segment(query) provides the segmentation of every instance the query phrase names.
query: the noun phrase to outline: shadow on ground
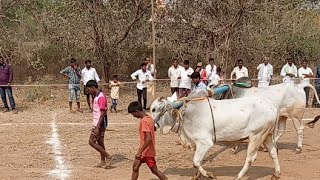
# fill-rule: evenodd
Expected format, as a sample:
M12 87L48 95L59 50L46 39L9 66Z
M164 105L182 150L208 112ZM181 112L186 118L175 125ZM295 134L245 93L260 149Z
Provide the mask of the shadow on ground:
M225 167L207 168L204 167L205 171L206 170L213 173L216 177L222 176L235 177L236 177L242 168L242 166L223 166ZM265 176L270 176L273 174L274 168L268 167L263 167L251 166L248 172L245 176L248 177L248 180L254 180L260 178L267 177ZM168 168L163 172L167 175L178 175L182 177L185 177L185 179L191 179L196 173L196 169L194 168L181 168L175 167L177 168ZM206 180L210 178L208 178L201 178L201 180Z
M125 161L129 159L123 155L119 154L115 154L111 156L113 156L112 166L113 165L119 163L123 161Z

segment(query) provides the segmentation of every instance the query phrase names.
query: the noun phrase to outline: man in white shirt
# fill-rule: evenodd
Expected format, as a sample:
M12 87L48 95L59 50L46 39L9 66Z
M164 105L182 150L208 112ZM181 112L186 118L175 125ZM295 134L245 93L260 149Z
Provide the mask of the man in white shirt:
M294 78L297 77L297 70L296 66L293 64L293 60L290 56L288 59L287 57L287 64L283 66L282 70L281 68L281 72L280 74L283 78L283 83L290 84L294 84Z
M271 64L269 62L269 57L264 57L264 63L260 64L257 68L258 72L258 81L259 79L258 87L265 87L269 86L272 79L273 73L273 68Z
M91 67L91 60L86 60L85 62L85 66L86 66L81 72L81 81L83 82L84 86L84 96L85 94L87 98L87 102L89 109L89 111L92 112L92 108L90 102L90 95L88 91L86 86L87 82L91 80L95 80L98 84L100 81L100 79L97 73L95 68ZM94 96L92 96L92 103L93 105L94 97Z
M183 67L179 65L178 66L178 61L177 59L173 59L172 62L172 66L169 68L168 73L168 77L169 77L171 81L170 82L171 93L174 94L176 92L178 96L179 86L179 79L181 78L180 76L180 72Z
M313 73L311 69L312 68L307 67L307 63L305 59L302 63L302 67L300 68L299 68L298 72L299 78L302 78L300 82L302 84L310 84L310 79L308 79L313 77ZM308 102L309 96L310 87L305 87L304 90L306 94L306 106L308 106Z
M179 86L179 98L186 97L191 91L191 81L190 77L191 75L194 71L190 66L190 64L188 60L185 60L184 62L184 66L185 67L181 68L180 74L181 80Z
M150 71L148 70L147 69L147 65L146 63L142 63L141 65L141 69L138 70L131 74L131 78L134 80L137 80L137 86L136 84L137 89L138 101L143 107L146 111L147 109L147 82L149 81L153 81L153 78ZM143 99L143 105L142 102L142 97Z
M146 69L150 71L152 76L154 76L156 72L155 67L153 63L151 63L151 61L149 57L146 57L144 61L144 63L148 64L147 65Z
M235 76L235 78L236 80L243 77L248 77L248 70L247 68L243 66L243 60L241 59L239 59L237 63L238 63L238 66L234 68L232 72L231 73L231 79L233 79L234 74Z
M217 69L217 73L214 75L212 80L208 85L208 87L212 88L217 87L223 83L224 83L224 79L222 70L219 66Z
M209 58L209 64L205 67L207 68L205 68L208 81L208 83L210 83L216 74L217 67L216 66L215 64L214 66L214 58Z

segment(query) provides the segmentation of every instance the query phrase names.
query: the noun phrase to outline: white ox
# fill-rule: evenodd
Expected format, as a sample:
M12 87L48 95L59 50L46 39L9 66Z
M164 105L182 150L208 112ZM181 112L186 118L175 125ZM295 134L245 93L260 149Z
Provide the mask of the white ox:
M305 108L306 102L306 95L303 89L306 87L309 87L315 92L318 102L320 102L315 89L312 85L302 84L297 85L289 84L280 84L274 85L268 87L258 88L254 87L250 88L241 88L233 87L233 92L234 98L251 97L257 96L258 97L263 97L268 99L275 103L280 109L278 129L275 138L276 142L283 135L286 130L286 120L291 118L298 137L297 140L297 145L296 152L299 153L302 151L303 138L303 134L304 126L302 120L306 107Z
M198 170L196 176L192 179L198 179L201 175L207 177L214 177L212 173L204 170L201 165L204 158L208 150L213 146L214 142L229 143L242 141L248 139L249 141L246 160L244 166L235 179L240 179L248 171L249 167L256 159L259 146L264 144L273 160L275 168L274 179L278 178L280 174L280 167L278 159L277 148L273 138L273 135L278 115L278 108L272 103L262 98L243 98L228 100L216 100L205 98L201 100L192 100L188 102L181 108L183 111L182 120L179 121L179 125L178 132L182 145L186 146L190 145L195 146L195 154L193 160L193 164ZM177 125L176 121L179 114L172 104L168 100L160 98L155 100L151 105L150 112L155 121L155 126L159 128L162 134L167 134ZM194 98L197 93L193 91L188 98ZM203 91L200 93L208 93Z

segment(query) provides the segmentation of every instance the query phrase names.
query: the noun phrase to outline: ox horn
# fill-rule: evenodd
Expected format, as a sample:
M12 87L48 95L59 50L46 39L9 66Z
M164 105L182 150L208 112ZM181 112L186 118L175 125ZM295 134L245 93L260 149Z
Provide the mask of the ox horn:
M159 101L161 101L166 98L162 96L157 100Z

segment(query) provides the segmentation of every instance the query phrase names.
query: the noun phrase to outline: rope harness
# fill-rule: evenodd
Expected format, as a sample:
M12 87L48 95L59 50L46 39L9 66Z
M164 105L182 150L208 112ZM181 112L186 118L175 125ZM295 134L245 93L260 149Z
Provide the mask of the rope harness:
M211 112L211 115L213 123L213 128L214 142L217 142L216 137L216 131L214 118L213 114L213 110L211 105L209 97L207 97L207 101L208 101Z

